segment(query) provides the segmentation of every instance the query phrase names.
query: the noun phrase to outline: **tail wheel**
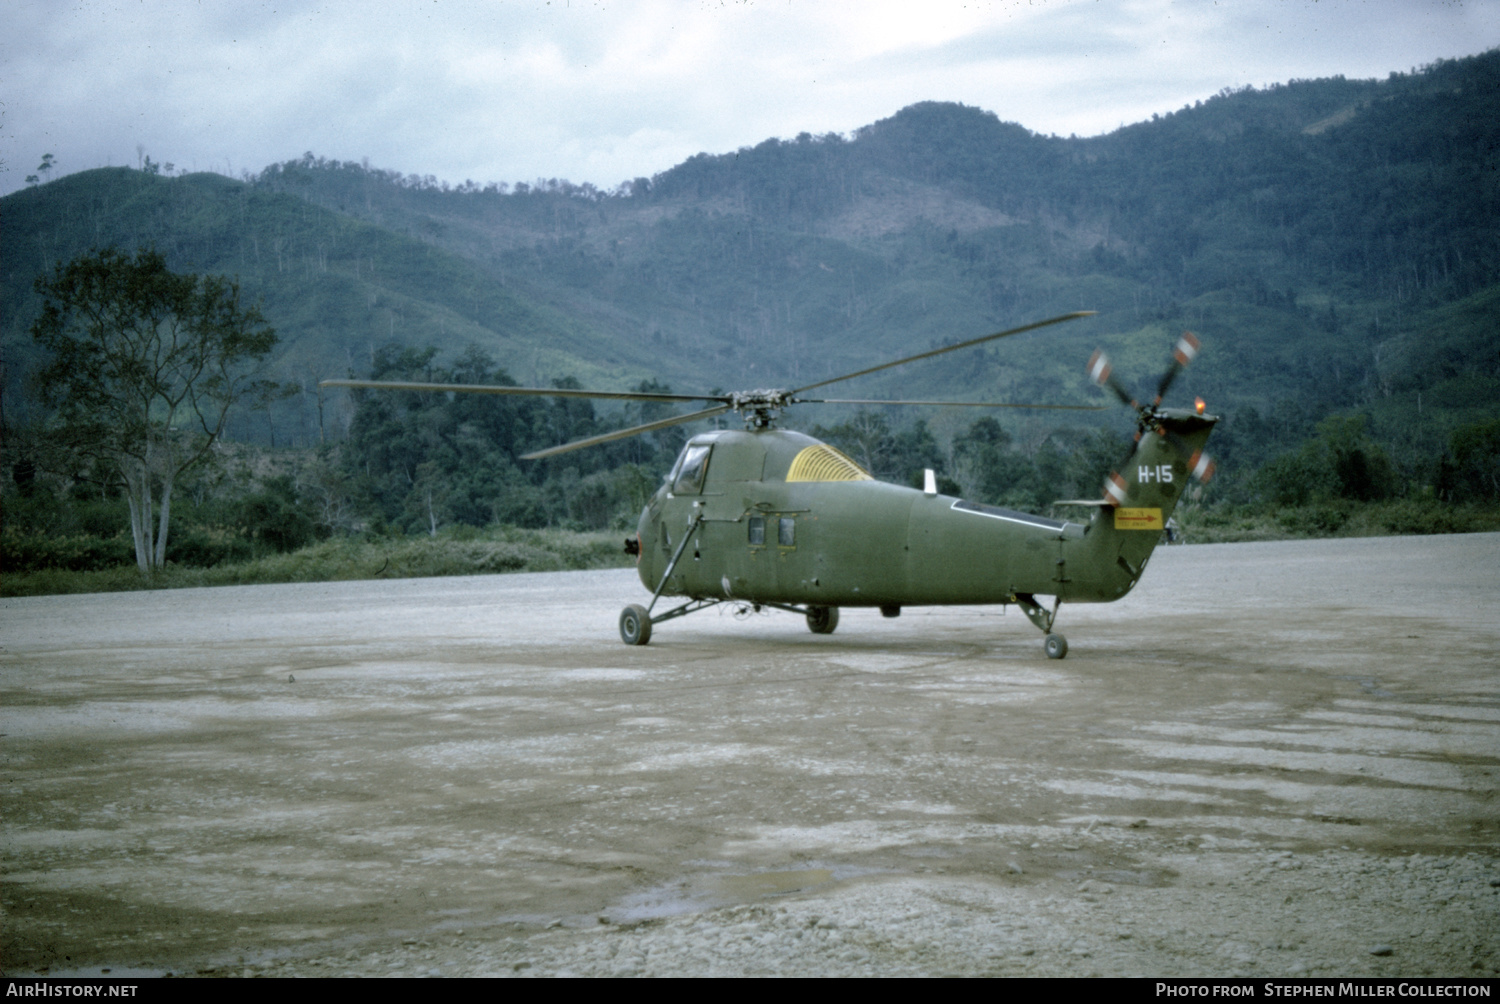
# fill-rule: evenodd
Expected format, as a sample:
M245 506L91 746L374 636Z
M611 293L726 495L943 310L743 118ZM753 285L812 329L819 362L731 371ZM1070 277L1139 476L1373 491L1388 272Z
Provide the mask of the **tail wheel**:
M632 604L623 609L619 619L619 629L622 640L625 644L635 646L647 644L651 637L652 623L647 610L639 605Z
M1068 644L1066 639L1062 634L1050 633L1046 636L1044 643L1044 649L1049 659L1061 659L1066 656L1068 649Z
M816 634L832 634L837 626L839 618L838 607L811 606L807 608L806 618L809 629Z

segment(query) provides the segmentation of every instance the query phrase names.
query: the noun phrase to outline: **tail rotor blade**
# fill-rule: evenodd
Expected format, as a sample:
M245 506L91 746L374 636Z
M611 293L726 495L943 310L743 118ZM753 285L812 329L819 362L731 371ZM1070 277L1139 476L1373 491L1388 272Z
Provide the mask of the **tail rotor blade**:
M1112 472L1104 481L1104 499L1112 507L1121 507L1127 500L1127 486L1122 476L1117 472Z
M1181 367L1186 367L1194 360L1201 346L1199 339L1191 331L1185 331L1174 348L1174 361Z
M1200 450L1193 453L1189 460L1189 464L1191 476L1200 483L1206 483L1212 479L1216 470L1215 464L1209 455Z
M1088 370L1091 378L1097 385L1109 389L1124 403L1135 410L1139 410L1139 405L1114 376L1112 368L1106 355L1100 350L1095 350L1089 361Z
M1142 433L1142 429L1137 429L1125 454L1114 466L1105 481L1104 489L1106 502L1112 506L1118 507L1125 503L1127 494L1127 484L1119 472L1126 467L1138 449Z
M1195 359L1201 345L1194 333L1185 331L1179 339L1173 351L1173 361L1161 378L1152 407L1159 405L1177 375Z

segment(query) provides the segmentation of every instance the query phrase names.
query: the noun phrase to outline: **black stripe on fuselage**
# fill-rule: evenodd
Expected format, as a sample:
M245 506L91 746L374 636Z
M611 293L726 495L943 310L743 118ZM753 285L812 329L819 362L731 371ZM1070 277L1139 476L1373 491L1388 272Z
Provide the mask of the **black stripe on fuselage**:
M1018 511L965 500L956 500L950 508L955 510L1040 528L1059 533L1063 531L1066 523Z

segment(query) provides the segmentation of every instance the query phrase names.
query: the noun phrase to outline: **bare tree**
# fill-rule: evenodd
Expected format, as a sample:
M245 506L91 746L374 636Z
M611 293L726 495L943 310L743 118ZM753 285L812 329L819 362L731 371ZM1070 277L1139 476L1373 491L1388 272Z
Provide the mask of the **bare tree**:
M45 404L56 408L48 435L57 456L67 460L73 474L125 487L138 565L143 574L164 565L173 487L179 474L203 459L222 432L230 406L247 395L267 395L276 385L256 377L250 367L268 354L278 339L256 306L241 306L239 285L223 277L173 274L157 251L145 248L130 256L110 248L86 254L36 279L35 287L46 301L31 333L52 358L36 377Z

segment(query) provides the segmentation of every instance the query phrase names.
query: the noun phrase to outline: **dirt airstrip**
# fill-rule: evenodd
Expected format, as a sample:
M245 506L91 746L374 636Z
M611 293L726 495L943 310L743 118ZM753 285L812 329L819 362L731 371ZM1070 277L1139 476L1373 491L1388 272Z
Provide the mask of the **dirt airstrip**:
M650 647L626 648L615 633L619 608L644 596L631 571L231 588L0 600L0 847L4 974L404 975L941 974L1008 975L1496 975L1500 966L1500 534L1181 547L1159 550L1138 591L1113 606L1062 608L1069 658L1052 663L1025 617L993 607L845 612L837 634L815 637L795 615L707 613L660 625Z

